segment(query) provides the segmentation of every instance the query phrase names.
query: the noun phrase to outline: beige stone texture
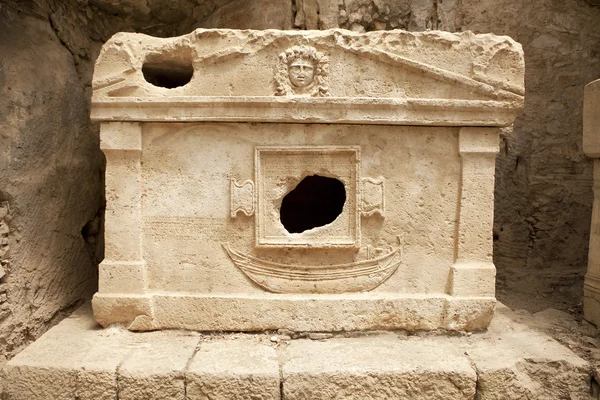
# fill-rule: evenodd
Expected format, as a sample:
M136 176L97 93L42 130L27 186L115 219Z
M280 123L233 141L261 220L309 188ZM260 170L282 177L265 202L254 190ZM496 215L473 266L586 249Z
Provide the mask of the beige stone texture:
M136 338L141 344L130 351L126 359L119 367L117 372L118 392L118 399L123 400L149 399L158 400L186 400L185 375L189 361L197 349L199 341L199 334L190 332L186 334L176 335L168 331L141 333Z
M594 158L594 179L593 183L594 199L593 209L591 219L588 265L584 286L584 315L587 320L600 327L600 120L598 116L600 109L599 101L600 97L600 81L593 81L585 87L584 109L583 120L584 125L583 140L583 147L585 152L589 157Z
M96 399L113 400L117 393L117 382L114 376L122 360L129 352L126 338L118 333L118 327L103 331L99 331L95 322L89 318L89 307L83 307L51 330L40 340L35 342L13 359L5 374L7 385L7 395L10 400L59 399L71 400L75 398L91 400Z
M474 399L477 376L470 364L468 358L453 346L445 346L438 338L429 340L425 339L419 341L399 340L395 334L377 336L376 340L369 336L355 339L340 339L321 342L309 340L292 341L284 353L282 371L283 395L286 400L322 400L335 398L363 400L388 399Z
M107 325L115 321L128 324L130 330L146 330L174 328L212 330L229 330L260 331L284 327L296 331L341 331L383 329L432 330L440 327L453 330L480 329L488 325L492 317L495 304L494 297L454 297L443 295L410 295L360 294L338 295L279 295L275 296L251 295L157 295L143 298L96 295L94 306L95 317L101 323Z
M0 365L64 316L58 309L73 303L85 281L93 288L96 279L88 245L80 246L80 229L103 205L102 158L98 148L98 128L86 123L90 100L81 94L90 88L93 63L101 44L117 31L136 31L161 36L177 36L200 26L226 0L154 0L96 0L76 2L48 0L4 0L0 9L0 39L3 55L0 80L0 108L2 132L1 149L16 152L20 164L3 163L0 184L3 200L10 200L9 231L6 236L11 242L10 251L0 258L5 275L0 281ZM501 152L498 158L494 254L500 280L498 296L516 306L537 310L550 306L575 310L581 298L583 275L587 264L592 195L592 160L586 159L581 147L581 118L583 86L598 77L598 55L593 51L600 28L597 1L470 1L398 0L380 1L362 0L337 2L317 1L318 7L304 7L323 28L326 9L339 14L330 19L341 27L351 28L348 15L365 30L397 28L423 30L435 14L443 23L437 27L444 30L470 30L510 35L522 44L527 55L527 102L512 131L503 131ZM21 179L40 174L40 163L49 166L47 152L57 153L65 173L48 174L42 179ZM71 211L60 217L61 233L49 234L47 228L57 222L54 206ZM69 184L77 191L57 201L55 189ZM101 244L101 236L86 230L86 239ZM60 102L60 108L52 108L53 100L37 95L44 92ZM66 81L69 89L45 90ZM266 20L261 28L284 28ZM61 61L44 61L47 55L60 56ZM81 199L90 189L99 194ZM69 149L70 140L77 143L75 152ZM40 229L21 230L21 226L36 226ZM43 143L55 139L51 148ZM251 18L242 19L251 25Z
M414 34L402 31L359 33L341 30L315 31L242 31L198 30L179 38L159 39L137 34L118 33L102 48L93 79L92 118L101 122L101 146L107 158L106 256L100 267L100 288L94 299L94 312L100 324L125 323L132 330L179 328L203 330L259 330L283 328L300 331L339 331L381 329L479 329L487 327L493 313L495 270L492 260L494 162L499 140L499 126L510 124L523 103L523 57L519 45L507 37L437 32ZM315 175L342 189L339 211L328 220L299 228L321 211L306 202L310 200L287 200ZM319 196L333 202L333 186L315 186Z
M589 364L570 350L543 333L531 330L529 326L519 323L520 317L505 306L500 305L488 331L477 340L459 343L459 346L469 358L476 369L478 377L477 386L478 400L525 399L590 399Z
M303 32L249 31L239 35L227 30L198 30L188 35L167 39L150 38L144 35L118 34L105 44L97 62L94 77L94 108L92 117L97 120L161 121L166 111L169 121L221 121L225 120L275 122L324 122L409 123L413 125L509 125L522 105L524 63L519 45L506 37L438 32L415 34L404 32L373 32L363 35L341 30ZM284 85L273 73L273 67L280 68L281 55L297 44L308 43L319 48L323 64L316 71L312 85L321 85L323 100L299 99L291 103L281 99L271 100L271 96L279 91L278 85ZM175 76L186 70L192 76L172 88L164 87L149 74L152 69ZM138 107L127 107L127 98L138 98ZM444 52L439 50L440 43L452 43ZM166 97L173 99L165 102L158 99ZM474 48L478 48L477 55L471 56ZM199 108L190 109L191 104L197 104ZM369 104L378 104L376 108L365 106ZM126 106L127 112L117 111ZM295 113L288 113L291 105Z
M468 262L466 263L457 263L452 266L450 271L451 275L449 279L451 283L451 289L450 294L457 296L494 296L495 292L495 281L496 269L492 262Z
M186 375L187 387L187 400L242 400L250 398L260 400L280 400L280 370L276 350L268 345L259 343L254 340L241 338L236 340L218 340L202 342L200 348L191 361Z
M174 331L134 333L120 327L101 329L95 324L90 308L85 306L52 329L7 364L4 392L0 392L0 398L9 400L88 399L183 399L187 400L296 399L458 399L481 400L529 399L536 400L590 399L591 365L538 329L550 319L542 317L523 317L500 304L488 331L454 336L421 332L375 332L360 334L309 334L310 339L291 339L288 335L271 333L251 334L237 333L223 334Z

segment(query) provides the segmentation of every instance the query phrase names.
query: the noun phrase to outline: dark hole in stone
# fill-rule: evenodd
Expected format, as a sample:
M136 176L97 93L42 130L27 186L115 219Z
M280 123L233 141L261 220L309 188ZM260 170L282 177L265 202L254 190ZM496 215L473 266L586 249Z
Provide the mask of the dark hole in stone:
M151 83L152 85L170 89L183 86L190 82L194 72L193 65L170 63L145 63L142 68L143 75L147 82Z
M337 179L315 175L306 177L291 191L283 198L280 213L280 221L289 233L300 233L313 228L326 225L334 221L342 212L344 204L346 200L346 191L343 183Z

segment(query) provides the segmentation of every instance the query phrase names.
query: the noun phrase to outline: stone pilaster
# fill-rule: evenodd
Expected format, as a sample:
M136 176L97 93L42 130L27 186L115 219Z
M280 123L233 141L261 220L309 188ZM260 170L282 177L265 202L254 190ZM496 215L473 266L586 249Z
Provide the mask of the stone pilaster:
M594 199L591 224L587 273L585 277L583 306L584 310L584 318L600 327L600 79L590 83L585 87L584 94L583 125L583 149L587 156L595 159L594 164L594 178L593 182Z
M101 148L106 157L106 191L107 205L105 219L105 258L99 268L99 293L112 293L135 294L144 293L147 287L146 268L142 252L141 166L142 134L141 123L103 122L101 126Z
M594 182L593 186L594 194L594 200L590 233L590 239L588 261L588 267L584 285L584 313L585 319L597 325L600 325L600 159L594 160Z
M495 291L495 267L492 260L493 247L494 185L495 158L499 148L499 130L495 128L465 128L460 129L459 138L459 151L462 161L461 189L458 216L455 249L455 262L450 271L449 294L462 297L494 297Z

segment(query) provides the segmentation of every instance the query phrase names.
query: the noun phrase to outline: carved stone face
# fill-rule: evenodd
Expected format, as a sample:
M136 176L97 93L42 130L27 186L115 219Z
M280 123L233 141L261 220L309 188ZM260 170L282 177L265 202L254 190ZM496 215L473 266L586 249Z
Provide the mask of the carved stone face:
M288 71L290 81L295 87L302 88L306 87L312 83L314 76L314 66L312 62L303 58L299 58L291 63L289 66Z

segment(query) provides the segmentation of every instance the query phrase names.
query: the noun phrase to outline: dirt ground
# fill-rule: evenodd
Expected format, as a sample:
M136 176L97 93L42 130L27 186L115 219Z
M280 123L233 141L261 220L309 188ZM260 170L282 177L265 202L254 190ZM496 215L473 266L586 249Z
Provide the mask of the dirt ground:
M560 310L570 314L578 320L582 319L583 280L586 270L585 266L581 268L560 269L556 268L550 268L534 273L528 268L503 270L499 269L496 281L496 296L498 300L514 310L524 310L534 313L550 308Z

